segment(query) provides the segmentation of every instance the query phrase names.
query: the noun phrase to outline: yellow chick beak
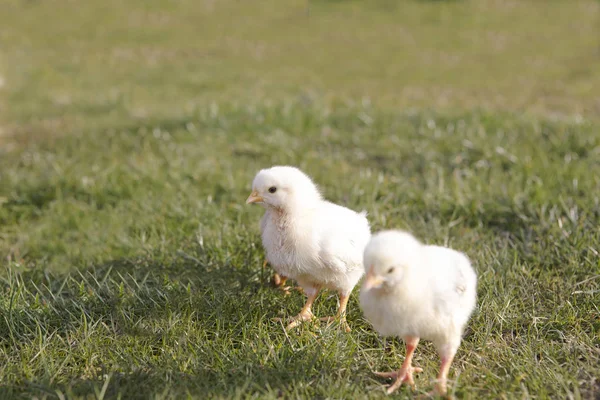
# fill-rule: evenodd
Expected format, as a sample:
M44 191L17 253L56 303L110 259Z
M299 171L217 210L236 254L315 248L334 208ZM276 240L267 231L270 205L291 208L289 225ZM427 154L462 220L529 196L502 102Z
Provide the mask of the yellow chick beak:
M370 268L367 274L364 282L362 286L363 290L369 290L374 288L378 288L383 284L384 280L380 276L376 276L373 271L373 268Z
M263 197L260 196L257 191L253 191L247 199L246 202L246 204L256 203L259 202L263 202Z

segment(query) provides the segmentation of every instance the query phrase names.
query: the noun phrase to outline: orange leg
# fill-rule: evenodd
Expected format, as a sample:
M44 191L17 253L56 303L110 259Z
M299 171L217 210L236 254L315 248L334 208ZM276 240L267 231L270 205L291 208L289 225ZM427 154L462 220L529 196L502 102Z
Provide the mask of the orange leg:
M273 275L271 280L273 285L277 288L280 288L284 286L288 278L275 272Z
M347 304L349 299L349 295L345 295L341 293L339 295L339 305L338 310L335 316L323 317L319 320L330 323L338 318L340 319L340 323L342 327L346 332L350 332L352 330L347 323L346 318L346 312Z
M287 277L280 275L276 272L274 272L271 278L271 283L272 283L274 287L278 288L284 285L287 279ZM263 263L263 269L267 267L268 261L265 257L265 259Z
M412 358L419 341L419 337L412 337L408 336L404 338L406 349L406 356L401 368L397 371L385 373L380 372L376 372L376 375L386 378L391 378L395 379L394 383L388 387L387 391L388 395L392 393L396 390L405 382L414 388L415 386L413 377L413 373L418 373L422 372L422 368L416 367L412 367Z
M277 273L274 273L272 278L271 281L274 287L282 291L283 292L285 296L289 296L291 293L291 289L301 292L303 291L302 287L298 286L285 286L286 283L288 279L288 277L281 275Z
M284 292L285 296L289 296L291 293L290 291L292 287L285 285L289 277L280 274L274 271L271 279L271 283L275 288L279 289ZM293 289L301 292L302 288L296 285ZM264 269L267 265L268 261L265 258L263 265Z
M292 322L286 327L286 330L290 330L296 327L303 322L312 320L313 316L311 308L312 308L312 305L317 297L320 289L319 287L312 287L305 290L307 294L307 300L304 306L300 312L296 317L292 318Z
M446 395L447 391L447 378L449 370L456 351L450 350L440 354L441 358L441 364L439 373L436 384L434 393L438 395L442 396Z
M445 398L454 398L447 395L447 378L450 367L456 352L456 348L449 345L444 345L439 351L441 362L440 370L436 382L434 390L426 395L425 396L421 396L422 398L439 396Z

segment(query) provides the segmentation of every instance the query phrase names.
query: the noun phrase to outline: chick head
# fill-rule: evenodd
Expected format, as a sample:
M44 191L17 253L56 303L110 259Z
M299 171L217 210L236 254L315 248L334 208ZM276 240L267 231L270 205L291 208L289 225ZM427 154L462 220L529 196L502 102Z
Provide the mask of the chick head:
M264 169L258 172L253 181L252 188L252 192L245 203L259 203L265 206L290 211L299 207L309 207L314 205L321 200L321 196L316 186L307 175L297 168L288 166L275 166L268 169Z
M366 277L363 284L363 290L389 290L402 284L403 279L410 270L419 264L422 255L422 244L413 236L407 232L396 230L389 230L376 233L367 245L364 251L363 260L366 271Z

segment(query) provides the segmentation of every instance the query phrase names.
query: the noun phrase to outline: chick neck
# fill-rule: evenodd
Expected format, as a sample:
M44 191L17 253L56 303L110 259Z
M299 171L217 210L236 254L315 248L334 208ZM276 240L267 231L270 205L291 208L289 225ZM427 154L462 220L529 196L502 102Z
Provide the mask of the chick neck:
M292 193L293 194L286 199L287 200L284 204L274 205L269 204L268 206L280 215L297 216L303 215L317 208L322 199L318 190L311 188L305 188L301 191L302 195L298 195L299 192Z
M287 204L283 206L269 206L269 208L276 212L276 213L280 215L295 216L299 216L304 215L313 211L318 207L318 201L306 201L304 200L300 202L295 201Z

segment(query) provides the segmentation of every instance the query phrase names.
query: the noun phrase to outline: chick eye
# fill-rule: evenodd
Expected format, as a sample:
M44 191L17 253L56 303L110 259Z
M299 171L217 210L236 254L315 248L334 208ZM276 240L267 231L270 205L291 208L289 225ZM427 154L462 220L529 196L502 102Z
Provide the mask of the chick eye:
M396 267L390 267L387 271L388 274L390 274L394 272L395 268Z
M275 193L277 190L277 188L273 186L268 189L269 193Z

